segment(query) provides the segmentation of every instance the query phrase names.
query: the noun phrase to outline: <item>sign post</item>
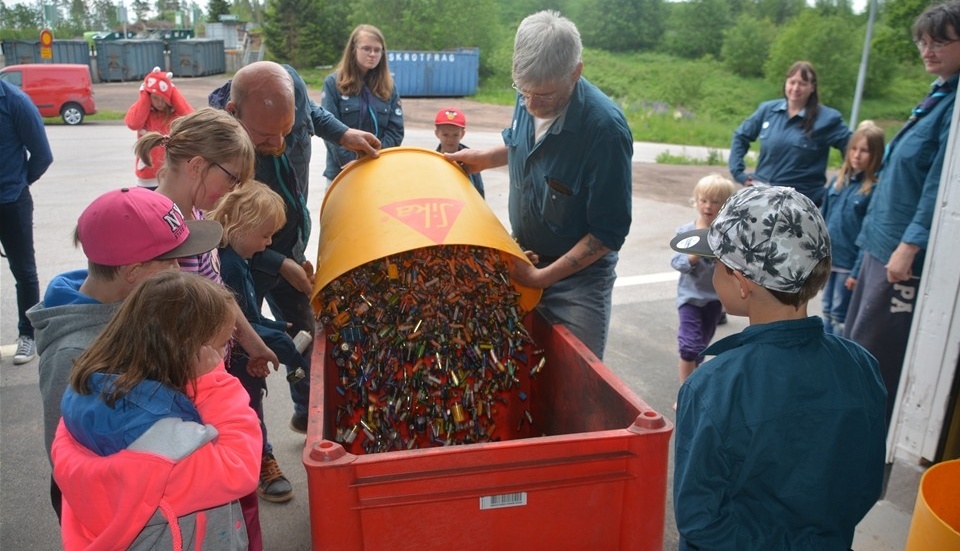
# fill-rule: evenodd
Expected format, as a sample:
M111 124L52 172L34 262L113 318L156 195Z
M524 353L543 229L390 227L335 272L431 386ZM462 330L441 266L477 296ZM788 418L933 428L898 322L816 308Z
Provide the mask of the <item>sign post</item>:
M53 34L50 29L43 29L40 33L40 55L41 59L52 60L53 55L52 54Z

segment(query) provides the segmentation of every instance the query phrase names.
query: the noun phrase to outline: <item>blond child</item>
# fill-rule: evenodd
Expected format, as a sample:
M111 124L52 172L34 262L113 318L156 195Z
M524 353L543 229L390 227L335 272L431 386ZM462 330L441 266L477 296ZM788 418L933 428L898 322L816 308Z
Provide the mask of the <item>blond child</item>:
M253 255L262 251L271 243L272 237L284 224L286 219L283 199L263 183L253 180L221 199L216 208L208 213L208 219L220 222L225 229L219 252L221 274L224 284L232 290L243 314L253 328L291 373L305 366L305 360L297 350L287 332L287 324L269 319L262 315L255 292L253 278L248 261ZM240 380L248 394L250 406L259 417L263 440L260 479L257 492L261 499L275 503L289 501L293 496L292 486L278 466L268 439L264 420L263 397L267 391L265 374L249 367L247 356L235 348L231 354L228 370Z
M807 302L821 290L830 273L830 240L820 211L810 199L790 187L746 187L729 198L708 228L682 233L671 240L671 247L680 253L710 256L718 259L712 282L728 314L748 317L749 327L714 343L703 352L715 357L695 370L680 387L675 436L674 505L681 549L735 549L739 551L782 549L851 549L855 527L881 496L885 457L885 390L876 361L864 348L851 341L825 333L821 318L807 315Z
M883 130L871 121L867 120L860 123L851 138L845 153L845 159L838 175L834 177L828 186L821 209L831 240L832 268L822 298L822 311L826 329L829 333L842 334L852 294L856 281L851 274L857 260L859 250L856 241L872 197L873 188L878 178L877 174L883 159L885 136Z
M462 111L453 107L439 109L435 117L435 135L439 141L436 151L442 153L452 153L469 148L461 142L465 134L466 118ZM472 184L481 196L485 197L484 187L481 175L477 172L468 175Z
M681 273L678 282L676 302L679 316L678 338L679 360L679 377L681 384L703 360L702 352L712 340L723 313L723 309L712 283L715 260L690 254L676 253L672 259L671 266ZM728 179L715 173L699 179L693 190L692 202L698 215L695 220L678 228L677 233L706 228L712 223L724 202L736 191L736 186Z

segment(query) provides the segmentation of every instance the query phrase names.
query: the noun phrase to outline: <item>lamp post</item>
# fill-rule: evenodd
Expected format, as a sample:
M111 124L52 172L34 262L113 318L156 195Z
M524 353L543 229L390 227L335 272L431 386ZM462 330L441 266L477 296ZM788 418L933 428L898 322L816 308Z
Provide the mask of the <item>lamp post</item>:
M868 21L856 87L849 125L851 129L855 128L858 122L859 111L866 75L872 39L872 32L877 10L877 0L869 0L869 12Z

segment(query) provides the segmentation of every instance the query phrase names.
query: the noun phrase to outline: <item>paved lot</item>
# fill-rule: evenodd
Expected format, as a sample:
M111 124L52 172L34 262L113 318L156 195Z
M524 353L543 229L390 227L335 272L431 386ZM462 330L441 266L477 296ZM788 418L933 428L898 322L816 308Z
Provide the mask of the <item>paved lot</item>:
M621 254L618 285L614 294L613 319L605 363L655 409L671 420L677 387L675 347L676 315L674 305L676 275L669 268L670 251L667 244L676 227L692 218L694 212L684 204L695 179L673 184L661 180L634 185L634 225ZM0 506L0 549L54 549L60 547L57 528L47 493L49 470L42 444L42 428L36 362L13 367L9 345L16 337L16 310L12 277L5 265L0 270L0 344L7 345L0 360ZM47 175L33 187L36 209L36 245L42 289L55 274L85 265L83 254L72 247L70 237L78 215L94 197L110 189L132 184L132 157L133 133L118 124L96 123L74 128L55 126L47 128L56 160ZM275 550L310 549L306 476L300 460L304 439L286 428L291 408L284 382L279 376L269 382L272 392L266 401L268 425L279 463L295 487L296 498L284 505L261 503L261 515L267 549ZM506 175L502 169L484 173L488 204L506 224ZM422 127L408 129L407 145L434 147L432 130ZM664 549L677 549L671 501L668 490ZM471 132L471 146L478 147L498 142L498 133ZM311 173L318 176L323 170L322 144L315 139ZM741 330L746 322L736 318L720 329L718 337ZM315 217L321 198L318 187L308 204ZM315 256L318 238L314 235L308 257ZM898 548L877 546L861 548L882 550Z

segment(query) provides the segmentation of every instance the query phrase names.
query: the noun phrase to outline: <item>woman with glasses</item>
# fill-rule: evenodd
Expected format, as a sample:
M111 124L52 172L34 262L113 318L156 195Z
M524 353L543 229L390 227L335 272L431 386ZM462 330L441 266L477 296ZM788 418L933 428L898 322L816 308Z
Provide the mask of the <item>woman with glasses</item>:
M384 36L378 28L366 24L355 27L345 46L341 60L334 71L325 79L321 106L349 127L370 132L380 139L382 148L400 146L404 135L403 113L399 96L388 67L387 52ZM345 165L357 158L357 153L326 140L327 160L324 176L329 180L335 179Z
M762 184L793 187L820 206L824 194L826 179L826 169L831 146L844 154L851 132L838 111L819 102L817 76L812 64L799 60L788 69L783 89L783 98L761 103L757 110L736 129L732 141L728 164L732 175L737 182L746 186ZM752 142L760 139L760 151L756 171L747 173L744 160Z
M934 212L937 208L937 198L943 164L948 154L947 147L960 73L960 0L929 7L914 22L912 33L926 71L936 77L930 91L888 145L878 182L856 243L861 249L860 257L850 273L857 280L846 319L845 336L862 345L878 359L881 373L888 391L887 420L889 424L897 391Z

